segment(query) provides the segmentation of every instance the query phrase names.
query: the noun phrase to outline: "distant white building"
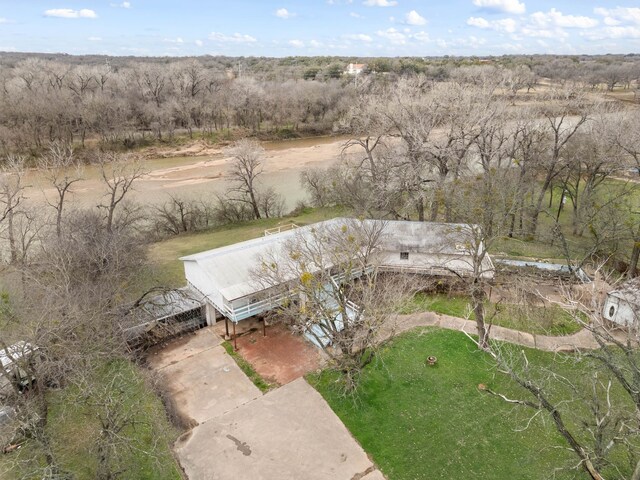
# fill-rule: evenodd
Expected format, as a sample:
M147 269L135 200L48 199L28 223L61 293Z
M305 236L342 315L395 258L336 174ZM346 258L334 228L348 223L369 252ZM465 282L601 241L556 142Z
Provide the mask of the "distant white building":
M350 75L358 75L362 73L366 67L366 64L364 64L350 63L347 68L345 72L345 74Z
M288 256L287 243L293 239L313 240L314 232L322 228L340 228L355 221L351 219L338 218L276 233L270 235L183 257L186 279L190 288L200 293L205 304L207 323L211 324L223 317L235 323L258 314L271 310L280 304L286 297L272 287L266 288L256 281L254 271L267 255L277 262L278 256ZM403 221L363 220L371 225L379 223L383 230L376 258L378 268L390 271L407 272L439 276L467 276L473 273L473 258L468 252L467 246L470 233L474 227L470 225ZM490 258L486 256L481 266L482 276L493 278L494 268Z
M629 280L614 290L608 293L603 308L602 314L604 318L622 326L629 326L637 323L640 315L640 277Z

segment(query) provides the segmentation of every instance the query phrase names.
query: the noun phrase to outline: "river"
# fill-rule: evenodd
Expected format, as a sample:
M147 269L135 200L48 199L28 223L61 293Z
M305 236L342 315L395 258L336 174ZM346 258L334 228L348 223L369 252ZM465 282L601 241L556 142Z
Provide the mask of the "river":
M222 149L204 156L191 156L164 158L149 158L142 161L146 174L136 182L129 198L138 203L146 205L156 205L164 203L172 195L187 199L210 199L215 194L222 194L230 187L228 173L232 160ZM264 168L258 182L263 188L272 187L283 196L287 209L295 208L296 202L306 199L306 194L300 184L300 174L303 169L311 167L327 167L336 162L341 154L342 147L347 139L343 137L319 137L281 141L264 142L265 154ZM106 191L100 179L99 169L90 165L82 168L82 180L73 185L70 200L74 205L82 206L97 205ZM55 196L55 190L49 185L40 171L31 169L25 177L26 193L29 202L43 203L46 198L52 200Z

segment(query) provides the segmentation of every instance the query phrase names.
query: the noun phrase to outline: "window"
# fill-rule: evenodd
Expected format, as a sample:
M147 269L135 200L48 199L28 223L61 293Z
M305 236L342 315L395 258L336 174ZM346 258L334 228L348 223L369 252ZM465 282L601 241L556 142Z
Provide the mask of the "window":
M408 260L409 258L409 252L400 252L400 259L403 260Z
M609 310L609 317L613 317L615 312L615 307L613 306L611 306Z

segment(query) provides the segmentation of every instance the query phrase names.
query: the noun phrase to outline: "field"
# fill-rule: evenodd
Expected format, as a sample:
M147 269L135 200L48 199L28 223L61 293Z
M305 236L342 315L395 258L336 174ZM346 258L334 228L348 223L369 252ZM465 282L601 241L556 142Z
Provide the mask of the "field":
M97 458L95 446L100 433L99 415L104 419L108 408L120 415L131 414L136 421L119 432L121 437L127 438L127 445L119 448L117 456L120 460L116 465L125 469L120 478L133 478L141 480L180 480L182 476L172 454L170 446L179 433L168 421L163 405L144 379L140 368L127 361L119 360L103 366L98 373L104 378L104 386L110 386L113 379L118 379L118 388L111 391L105 390L104 402L97 402L98 394L90 400L94 403L85 403L88 399L81 390L71 387L60 390L52 390L49 394L50 406L48 414L47 427L54 450L54 457L63 471L73 472L76 480L96 478ZM6 479L31 478L25 469L27 465L17 466L34 453L27 443L23 448L12 454L0 456L0 478ZM112 409L116 405L120 406L118 410Z
M496 391L515 397L526 395L504 375L497 372L488 357L460 332L422 328L400 335L384 348L379 361L365 369L360 388L355 396L346 396L335 387L339 375L333 371L327 371L309 378L389 480L450 479L532 479L555 478L559 480L585 477L583 473L567 470L578 463L545 415L540 415L528 424L533 411L508 404L479 390L477 385L484 384ZM586 366L578 366L570 362L555 362L555 355L526 349L529 360L535 364L551 367L567 376L579 377ZM439 362L434 366L425 366L425 357L435 355ZM581 408L574 403L570 408Z

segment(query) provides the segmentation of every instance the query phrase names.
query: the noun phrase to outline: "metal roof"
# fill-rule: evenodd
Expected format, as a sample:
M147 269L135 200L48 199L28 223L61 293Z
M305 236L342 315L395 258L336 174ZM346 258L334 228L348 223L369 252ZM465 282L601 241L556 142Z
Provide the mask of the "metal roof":
M24 357L29 355L38 348L33 348L30 343L23 341L18 342L9 346L5 349L0 349L0 365L5 368L13 364L13 360L18 361Z
M640 277L636 277L623 283L617 288L607 294L624 300L631 305L636 307L640 307Z
M301 235L310 241L315 230L323 228L334 228L354 222L354 219L336 218L333 219L199 253L180 258L185 264L185 271L188 281L206 296L217 299L220 295L229 302L264 290L252 273L265 257L276 258L287 255L287 241ZM373 220L363 220L365 224L383 223L384 227L380 248L384 250L418 252L423 254L446 255L455 255L458 259L470 258L465 252L469 233L474 226L463 224L454 224L425 222ZM458 268L463 271L472 269L471 262L456 262ZM491 261L487 259L487 268L493 268Z

